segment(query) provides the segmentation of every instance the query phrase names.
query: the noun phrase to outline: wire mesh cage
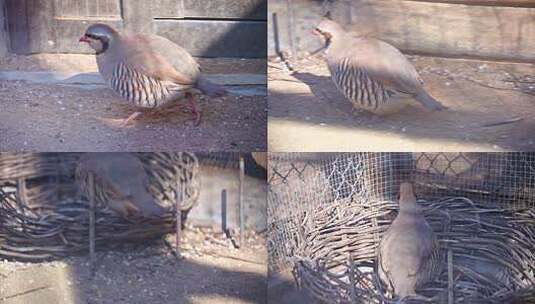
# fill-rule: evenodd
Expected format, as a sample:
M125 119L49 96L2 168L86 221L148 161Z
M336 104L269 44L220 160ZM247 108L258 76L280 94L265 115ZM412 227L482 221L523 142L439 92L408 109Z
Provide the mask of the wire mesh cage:
M67 256L87 249L89 233L89 199L82 194L75 178L75 170L83 153L0 153L0 257L15 259L35 261ZM197 157L189 153L133 153L141 162L149 181L148 190L158 204L166 208L165 214L157 218L124 218L109 210L101 207L96 209L96 245L101 246L112 246L126 242L139 242L174 231L176 222L175 211L175 199L181 198L180 206L182 213L183 223L188 213L198 200L200 188Z
M398 211L398 195L401 182L412 182L419 203L425 210L424 215L440 241L442 270L437 280L417 292L430 301L456 303L487 303L509 301L524 302L535 299L535 255L532 250L535 243L535 161L535 154L529 153L356 153L352 154L310 153L271 154L268 173L269 188L268 199L268 253L270 274L291 268L298 285L306 290L320 302L357 303L391 302L394 298L386 290L376 274L377 248L383 234L395 218Z

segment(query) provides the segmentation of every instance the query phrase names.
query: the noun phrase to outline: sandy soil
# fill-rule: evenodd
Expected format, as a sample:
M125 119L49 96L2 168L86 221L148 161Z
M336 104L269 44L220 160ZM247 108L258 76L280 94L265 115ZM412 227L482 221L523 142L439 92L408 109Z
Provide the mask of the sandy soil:
M118 127L121 121L136 111L135 107L126 104L109 89L87 86L87 88L56 85L31 84L23 82L0 82L0 151L153 151L176 150L203 151L261 151L266 150L267 97L263 96L229 96L221 98L199 100L199 106L203 114L200 126L192 126L189 105L174 104L156 111L147 111L127 127ZM29 56L10 56L0 61L0 70L50 70L68 73L77 72L96 72L95 56L83 55L40 54ZM209 73L264 73L266 60L215 59L205 59L204 65Z
M321 58L304 59L295 66L295 72L291 73L279 62L269 62L268 93L269 104L268 145L270 151L478 151L535 150L535 139L532 135L535 124L535 100L533 84L520 85L523 90L532 94L522 93L517 83L508 81L514 76L518 78L534 74L533 65L419 57L412 56L413 61L425 82L429 92L450 109L446 111L430 113L415 103L392 115L378 116L367 112L353 111L351 104L337 91ZM495 126L484 126L510 120L516 122Z
M2 281L0 288L0 303L11 304L34 303L50 304L61 303L186 303L266 303L266 272L265 237L252 233L248 234L246 247L238 250L233 248L229 239L210 229L190 228L185 233L181 250L183 259L177 260L170 249L160 241L151 242L148 246L128 247L118 250L97 250L98 265L93 277L91 274L88 256L70 258L59 261L36 263L27 263L0 261L0 277ZM169 235L167 240L174 241L174 236Z

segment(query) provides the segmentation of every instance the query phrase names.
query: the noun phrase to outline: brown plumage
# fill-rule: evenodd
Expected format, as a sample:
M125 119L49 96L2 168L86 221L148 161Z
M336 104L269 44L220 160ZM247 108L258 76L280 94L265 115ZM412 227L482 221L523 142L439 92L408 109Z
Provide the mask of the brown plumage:
M139 34L129 35L122 35L108 25L102 24L93 24L87 29L85 34L80 38L80 42L87 42L96 52L98 68L101 75L114 92L137 107L148 108L155 108L170 102L185 99L189 100L195 115L196 123L199 123L200 115L195 106L194 96L198 94L205 94L212 97L225 95L226 91L220 86L210 82L202 75L199 65L187 51L169 40L160 36ZM123 125L138 115L137 111L123 123Z
M89 173L93 173L94 179L94 192L98 208L109 208L122 217L140 216L145 217L152 217L164 215L166 209L158 204L148 190L149 186L149 180L141 161L136 157L128 153L87 153L82 156L76 169L76 177L77 183L81 192L85 197L89 197L89 182L88 184Z
M439 244L434 232L425 219L413 193L412 184L408 183L402 183L400 188L399 213L381 239L378 249L378 275L390 292L401 298L417 295L415 290L432 281L440 274L442 263Z
M412 97L430 110L442 110L446 108L426 92L423 86L423 81L418 74L415 68L401 52L391 45L381 40L363 37L356 37L346 31L337 23L326 17L315 29L315 33L325 38L326 48L325 53L332 80L340 91L351 101L354 107L374 111L380 110L392 103L392 96L405 96Z

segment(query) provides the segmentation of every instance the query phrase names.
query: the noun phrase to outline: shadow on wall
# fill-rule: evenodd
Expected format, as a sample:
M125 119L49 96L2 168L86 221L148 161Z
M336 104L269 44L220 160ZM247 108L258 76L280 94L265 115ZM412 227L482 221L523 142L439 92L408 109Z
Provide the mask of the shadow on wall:
M164 19L154 21L154 32L182 45L191 52L194 56L205 57L230 57L263 58L267 57L267 43L266 38L267 22L266 18L267 10L267 1L260 1L250 11L239 17L230 18L205 21L199 18L186 18L172 21ZM205 37L213 37L213 40L191 39L192 36ZM264 16L260 18L257 16Z

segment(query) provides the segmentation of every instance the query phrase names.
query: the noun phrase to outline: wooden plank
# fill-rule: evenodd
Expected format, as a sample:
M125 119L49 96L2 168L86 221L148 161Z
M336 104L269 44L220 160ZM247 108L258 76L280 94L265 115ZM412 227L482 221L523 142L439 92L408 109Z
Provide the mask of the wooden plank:
M118 30L123 31L122 21L118 20L114 21L94 19L89 20L55 20L56 38L53 44L48 44L36 52L47 52L70 53L76 53L93 54L94 52L87 44L79 43L79 39L84 33L88 26L98 22L108 24Z
M399 0L360 0L351 2L350 14L352 21L348 28L358 33L370 33L375 36L389 42L405 51L429 54L440 56L466 57L529 62L535 60L535 29L535 8L522 8L471 6L456 4L429 3ZM335 19L347 22L347 6L341 6L333 11Z
M153 7L152 11L155 18L184 18L184 4L183 0L156 0L152 1L152 7Z
M9 36L7 31L7 27L4 26L7 25L7 21L5 13L6 11L5 0L0 0L0 58L8 54L9 50Z
M44 49L55 49L56 33L53 22L49 22L53 13L53 2L45 0L34 0L27 3L26 11L26 15L28 19L28 30L29 36L28 53L38 52Z
M207 19L236 19L259 20L267 20L267 0L229 0L209 1L187 0L175 1L177 0L157 0L153 2L153 14L155 18L184 18Z
M121 16L120 0L55 0L54 9L54 17L58 19L88 19L88 17L95 18L110 18L114 17L119 20Z
M417 2L440 3L456 4L475 5L488 6L509 7L528 7L535 8L535 1L531 0L409 0L412 1Z
M7 14L8 18L8 28L10 41L11 51L18 53L26 53L28 49L29 40L28 27L26 15L26 0L7 0L6 5Z
M214 21L198 20L154 20L154 33L165 37L180 45L189 51L193 56L208 57L247 57L260 58L266 56L267 43L266 38L266 22L260 21L224 21L218 20Z
M124 22L124 29L130 32L141 33L152 33L152 2L147 1L129 0L122 0L122 14Z

